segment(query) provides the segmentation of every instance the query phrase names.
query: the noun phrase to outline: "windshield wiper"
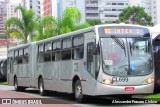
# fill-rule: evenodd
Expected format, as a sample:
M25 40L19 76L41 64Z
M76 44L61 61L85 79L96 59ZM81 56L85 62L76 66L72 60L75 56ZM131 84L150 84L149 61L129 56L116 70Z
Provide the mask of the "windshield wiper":
M123 50L124 48L125 55L126 57L126 51L124 43L124 40L123 43L117 38L113 35L111 35L111 37Z

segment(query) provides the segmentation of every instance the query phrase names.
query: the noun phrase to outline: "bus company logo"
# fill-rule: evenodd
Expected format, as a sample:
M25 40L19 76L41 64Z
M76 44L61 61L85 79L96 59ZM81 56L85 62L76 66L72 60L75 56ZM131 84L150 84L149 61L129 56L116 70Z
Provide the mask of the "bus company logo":
M135 89L135 87L125 87L125 89L123 90L128 91L134 91Z
M12 104L11 99L2 99L2 104Z

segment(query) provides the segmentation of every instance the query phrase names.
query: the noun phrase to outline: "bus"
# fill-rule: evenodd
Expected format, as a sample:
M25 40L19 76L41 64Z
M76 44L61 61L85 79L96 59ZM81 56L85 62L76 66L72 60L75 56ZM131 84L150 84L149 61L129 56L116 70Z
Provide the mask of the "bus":
M154 69L152 49L152 41L149 29L143 26L127 24L105 24L103 25L98 25L69 33L26 44L18 46L8 50L8 67L7 65L8 73L8 82L10 85L14 85L16 91L23 90L28 87L38 88L41 96L45 95L48 90L69 93L73 93L76 100L81 103L86 95L95 96L120 95L148 94L153 93L154 87Z
M0 82L6 82L7 80L7 58L4 58L0 59Z

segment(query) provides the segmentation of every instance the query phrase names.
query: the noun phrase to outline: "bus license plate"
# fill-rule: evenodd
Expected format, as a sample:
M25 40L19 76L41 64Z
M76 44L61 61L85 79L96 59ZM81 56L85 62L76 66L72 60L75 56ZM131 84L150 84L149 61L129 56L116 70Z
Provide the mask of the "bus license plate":
M117 82L128 82L128 77L114 77L113 76L112 81Z

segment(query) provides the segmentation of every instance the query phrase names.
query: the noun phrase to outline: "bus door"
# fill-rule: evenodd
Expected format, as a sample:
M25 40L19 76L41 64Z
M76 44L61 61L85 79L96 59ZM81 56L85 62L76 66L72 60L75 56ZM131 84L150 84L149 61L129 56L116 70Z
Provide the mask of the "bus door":
M93 55L93 51L95 47L94 48L95 44L95 39L88 39L84 42L86 43L86 48L85 46L86 50L85 48L86 52L85 51L86 55L86 69L87 73L86 74L85 79L87 79L86 83L85 87L86 85L85 92L89 94L93 94L94 92L95 87L96 83L96 79L94 78L96 78L95 74L96 76L95 69L95 55Z

